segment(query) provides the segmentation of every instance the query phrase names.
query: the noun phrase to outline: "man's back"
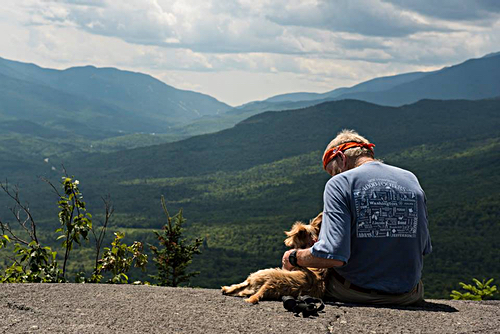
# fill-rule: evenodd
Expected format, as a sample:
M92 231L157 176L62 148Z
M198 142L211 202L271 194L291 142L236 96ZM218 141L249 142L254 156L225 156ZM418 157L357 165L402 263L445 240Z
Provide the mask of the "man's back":
M311 253L315 256L340 260L346 262L345 266L335 269L339 274L352 283L363 288L394 293L403 293L412 289L420 280L423 263L422 256L431 252L431 248L425 203L425 195L414 175L408 171L374 161L362 165L332 177L325 187L323 222L318 242L313 246Z

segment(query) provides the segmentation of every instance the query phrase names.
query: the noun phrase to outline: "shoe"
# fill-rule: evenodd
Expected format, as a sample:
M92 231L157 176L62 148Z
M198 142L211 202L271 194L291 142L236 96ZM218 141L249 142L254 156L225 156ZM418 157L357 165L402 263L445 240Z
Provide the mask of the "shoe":
M297 300L291 296L283 296L282 299L284 308L288 311L293 312L293 311L297 304Z
M292 312L296 315L302 313L303 317L308 317L312 315L318 315L318 311L324 310L325 305L321 299L305 295L306 296L299 296L297 300L291 296L283 296L282 299L284 308L288 311ZM319 307L315 304L320 304Z

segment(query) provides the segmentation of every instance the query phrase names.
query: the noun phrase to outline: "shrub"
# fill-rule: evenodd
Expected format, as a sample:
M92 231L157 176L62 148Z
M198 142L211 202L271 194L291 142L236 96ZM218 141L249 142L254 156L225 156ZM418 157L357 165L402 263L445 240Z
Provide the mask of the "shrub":
M108 281L108 283L117 283L128 284L128 277L126 274L129 270L133 262L135 267L139 267L144 270L147 263L147 255L143 254L143 243L135 241L130 247L120 241L124 238L124 233L116 232L114 241L112 243L111 248L105 246L103 255L99 262L97 270L92 277L97 276L99 282L103 272L109 272L113 275Z
M0 240L0 248L6 247L8 243L14 242L13 258L9 258L13 263L0 274L0 283L42 283L64 282L64 276L59 268L56 259L56 252L52 251L50 247L44 247L39 243L36 228L36 223L31 213L28 205L21 202L18 188L10 189L8 183L0 183L0 187L8 197L10 197L15 203L11 209L16 223L18 227L13 229L9 223L5 223L0 219L0 230L2 233Z
M497 293L497 289L496 285L490 286L494 279L492 278L487 281L484 278L482 282L473 277L473 281L476 286L471 284L467 284L460 282L461 287L470 292L462 293L458 291L453 290L450 296L453 300L475 300L479 301L491 297Z
M66 273L66 266L74 242L80 245L80 237L88 241L88 234L92 227L91 214L86 212L86 206L83 200L83 196L78 187L79 181L66 176L61 179L63 179L62 183L64 191L64 195L59 195L60 198L58 202L60 211L59 214L59 220L62 227L55 231L62 233L57 239L64 239L62 246L65 248L65 252L63 264L63 277Z
M70 253L75 243L80 245L81 239L88 240L89 231L94 236L96 249L94 270L90 278L86 278L84 272L78 273L75 278L76 282L100 283L103 277L102 273L109 272L112 276L107 283L128 283L127 273L134 261L135 266L144 269L147 262L147 255L143 254L143 244L135 241L130 247L120 241L125 235L121 233L115 233L115 238L110 247L104 248L104 255L99 259L100 251L109 220L113 213L113 209L108 198L103 198L105 206L105 220L99 230L92 226L92 215L87 212L83 196L78 187L79 181L66 175L62 179L62 186L64 193L60 194L56 187L49 181L45 180L52 188L58 197L60 228L55 231L61 234L57 239L63 239L62 245L64 249L63 267L61 271L56 258L56 252L49 247L43 247L38 240L37 233L37 225L30 211L28 204L23 204L20 199L18 188L10 189L8 184L0 183L0 189L15 202L14 206L11 210L18 228L11 228L10 223L4 223L0 218L0 249L6 247L10 243L14 244L13 257L9 258L12 264L0 273L0 283L45 283L66 282L66 269Z

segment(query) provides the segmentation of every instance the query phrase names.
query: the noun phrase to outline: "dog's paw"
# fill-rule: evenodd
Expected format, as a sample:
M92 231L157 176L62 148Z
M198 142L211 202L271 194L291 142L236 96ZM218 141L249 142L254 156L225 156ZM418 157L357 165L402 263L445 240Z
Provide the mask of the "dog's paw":
M252 296L246 299L244 299L245 302L253 304L257 304L259 302L259 298L256 296Z

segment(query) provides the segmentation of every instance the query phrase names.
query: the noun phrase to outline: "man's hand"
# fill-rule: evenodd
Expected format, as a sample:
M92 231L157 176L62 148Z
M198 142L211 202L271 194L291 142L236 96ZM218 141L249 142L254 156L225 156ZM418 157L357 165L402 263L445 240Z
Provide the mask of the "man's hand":
M291 265L289 261L289 256L292 251L294 251L294 249L292 249L285 252L282 258L282 269L290 271L295 267Z
M304 267L321 268L325 268L340 267L346 264L343 261L334 259L327 259L313 256L311 253L311 248L307 249L297 249L297 259L300 266ZM282 269L289 271L293 270L294 266L291 265L289 261L289 257L291 253L295 249L290 249L283 254L282 261Z

